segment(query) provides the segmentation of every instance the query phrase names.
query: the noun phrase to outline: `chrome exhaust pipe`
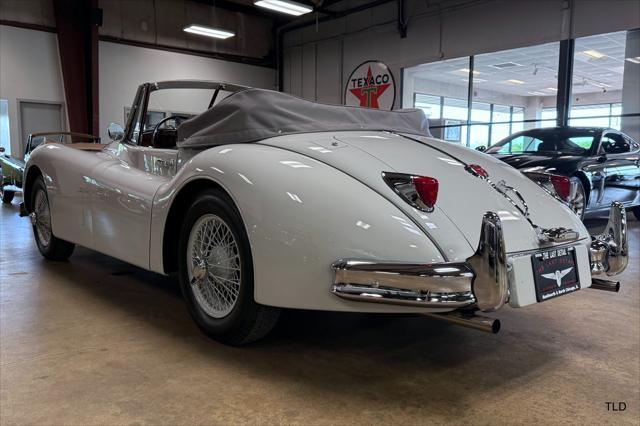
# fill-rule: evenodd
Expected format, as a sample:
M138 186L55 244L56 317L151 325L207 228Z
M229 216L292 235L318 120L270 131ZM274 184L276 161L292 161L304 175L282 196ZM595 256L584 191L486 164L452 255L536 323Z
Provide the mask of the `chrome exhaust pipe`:
M619 292L620 288L620 281L613 281L605 280L597 278L592 278L592 283L590 288L606 291L615 292Z
M458 311L451 311L453 312L441 313L425 313L421 315L427 316L426 317L455 324L469 328L493 334L499 333L501 326L500 320L479 315L473 313Z

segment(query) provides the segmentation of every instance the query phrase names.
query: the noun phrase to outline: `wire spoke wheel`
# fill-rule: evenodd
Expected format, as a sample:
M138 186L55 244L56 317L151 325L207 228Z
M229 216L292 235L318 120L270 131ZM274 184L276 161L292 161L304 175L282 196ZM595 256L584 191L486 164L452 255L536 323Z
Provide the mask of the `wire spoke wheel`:
M196 301L206 314L214 318L223 318L231 312L238 301L242 277L241 272L241 260L237 243L229 226L219 216L212 214L205 214L196 221L191 229L187 245L187 273Z
M35 195L34 201L35 223L35 227L36 235L40 243L44 246L50 246L52 234L51 227L51 218L48 200L46 194L42 189L38 189Z

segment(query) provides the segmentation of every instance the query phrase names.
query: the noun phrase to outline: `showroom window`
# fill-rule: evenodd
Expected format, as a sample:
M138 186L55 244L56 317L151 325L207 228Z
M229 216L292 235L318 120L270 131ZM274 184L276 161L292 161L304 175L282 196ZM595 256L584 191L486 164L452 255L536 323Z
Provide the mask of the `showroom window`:
M490 142L495 143L508 136L512 133L512 117L512 107L498 104L499 105L493 105L492 112L492 121L498 124L491 124L491 135Z
M541 127L551 127L556 125L557 111L555 107L550 107L548 108L543 108L540 118L541 118Z
M621 120L624 77L625 72L639 72L638 64L625 60L627 37L627 30L611 33L579 38L575 40L572 86L572 102L569 114L569 124L576 126L589 126L621 128Z
M555 108L556 101L559 52L559 42L478 55L471 58L460 58L421 65L404 70L405 93L410 90L414 105L405 105L423 109L429 120L433 136L472 147L495 143L513 133L527 128L555 126L555 117L543 117L543 111L548 108ZM470 110L468 96L470 78L473 82L473 97ZM459 124L460 128L450 128Z
M569 125L574 126L586 126L609 127L620 130L621 126L622 103L610 103L608 104L599 104L572 106L570 114Z
M415 93L414 103L414 107L418 108L423 110L427 119L441 119L442 101L442 97Z
M435 137L457 143L466 144L467 136L467 128L466 123L469 118L467 100L468 94L469 58L457 58L420 65L404 70L404 88L405 98L403 102L404 106L422 109L428 119L431 132Z
M404 92L413 102L404 102L405 106L412 106L423 109L429 120L433 136L472 147L495 143L509 135L524 129L555 126L559 120L574 126L610 127L624 131L636 139L640 138L640 107L638 103L637 88L640 84L640 30L630 30L579 38L573 41L573 72L571 78L562 79L571 82L570 100L565 101L561 117L557 111L559 75L566 70L559 70L560 43L556 42L436 62L405 69L403 75ZM468 93L473 93L473 98L469 101ZM568 113L564 112L569 104Z
M472 107L470 133L470 146L488 145L489 140L492 145L513 133L518 132L524 129L524 108L515 106L475 102ZM423 110L427 118L431 121L443 119L443 139L453 142L460 142L466 145L467 129L466 123L467 117L467 106L465 100L459 99L415 93L413 106ZM552 120L551 125L556 122Z
M473 83L474 103L478 101L490 102L500 105L514 106L515 111L511 111L509 121L510 126L507 131L506 126L495 128L498 135L494 136L492 127L491 143L495 143L504 137L504 132L514 133L528 128L547 127L556 123L543 121L543 110L547 107L555 107L557 98L557 82L559 55L559 42L538 45L489 53L474 56L474 66ZM498 113L506 117L506 110L498 108ZM474 146L473 139L469 146Z

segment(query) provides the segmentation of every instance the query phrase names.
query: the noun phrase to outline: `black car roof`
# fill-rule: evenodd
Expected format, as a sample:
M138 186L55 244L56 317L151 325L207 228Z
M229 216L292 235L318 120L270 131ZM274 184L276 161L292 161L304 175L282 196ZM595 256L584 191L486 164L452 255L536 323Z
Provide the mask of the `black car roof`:
M519 133L532 132L543 133L564 130L592 131L604 131L609 130L616 131L615 129L611 129L607 127L586 127L564 126L554 126L556 127L535 128L522 131Z
M526 135L540 135L551 134L559 132L573 131L582 132L592 132L596 135L600 134L606 131L610 131L620 133L620 132L614 129L605 127L584 127L562 126L558 126L554 127L536 128L524 130L513 134L504 139L509 139L515 136Z

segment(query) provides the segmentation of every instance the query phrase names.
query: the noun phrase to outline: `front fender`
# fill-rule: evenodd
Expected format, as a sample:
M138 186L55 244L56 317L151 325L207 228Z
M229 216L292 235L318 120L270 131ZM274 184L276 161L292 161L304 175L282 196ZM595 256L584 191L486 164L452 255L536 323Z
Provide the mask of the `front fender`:
M222 187L233 199L242 217L250 241L254 265L255 301L267 305L294 308L342 311L407 312L407 307L371 304L365 308L362 303L337 298L330 292L333 281L332 263L341 258L423 262L441 262L445 259L428 237L394 205L378 193L341 171L303 155L277 148L253 144L243 144L212 148L198 154L186 162L172 182L160 187L154 200L151 239L151 269L162 271L162 238L168 211L181 188L195 179L208 179Z

